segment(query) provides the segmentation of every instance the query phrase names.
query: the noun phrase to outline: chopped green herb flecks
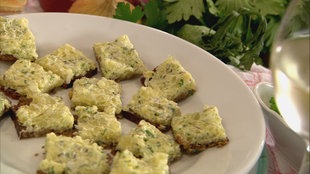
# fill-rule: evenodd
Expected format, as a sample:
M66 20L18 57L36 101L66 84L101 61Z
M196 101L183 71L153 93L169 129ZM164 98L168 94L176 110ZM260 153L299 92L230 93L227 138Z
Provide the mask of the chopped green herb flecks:
M274 97L271 97L269 101L270 106L270 110L271 109L276 112L280 115L279 109L278 108Z
M153 138L155 137L153 133L151 131L147 130L145 130L146 135Z

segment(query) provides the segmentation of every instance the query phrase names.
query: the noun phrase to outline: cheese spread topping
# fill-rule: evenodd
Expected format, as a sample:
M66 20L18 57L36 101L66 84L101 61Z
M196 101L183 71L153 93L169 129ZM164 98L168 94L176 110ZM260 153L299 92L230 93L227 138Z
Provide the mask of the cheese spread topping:
M168 159L168 155L164 153L155 153L151 156L148 156L141 159L136 158L131 152L126 149L126 150L117 153L115 157L114 158L112 165L111 172L110 174L168 174L169 172Z
M38 55L36 52L36 47L35 38L28 26L29 21L25 18L16 19L12 18L2 17L0 16L0 54L3 55L11 55L18 59L22 59L33 60L37 59Z
M46 154L44 160L42 160L39 166L39 170L45 173L61 174L66 173L70 174L77 173L105 174L109 173L109 168L107 160L107 155L100 146L94 143L90 143L88 140L84 140L78 136L73 137L57 136L53 133L49 133L51 134L47 134L45 145Z
M48 92L53 89L62 85L63 84L63 80L57 75L49 71L44 70L41 66L35 63L33 63L28 60L18 60L2 75L0 75L0 84L5 87L15 89L19 94L26 95L30 93L44 92Z
M138 92L134 95L132 99L124 109L126 111L130 111L135 113L152 123L157 123L163 125L170 125L172 117L176 115L180 115L181 114L179 106L174 102L165 98L161 93L160 91L153 89L149 87L141 87Z
M60 132L64 130L72 129L74 121L73 116L70 111L69 107L67 107L60 97L53 97L45 93L38 93L31 96L32 102L28 105L20 106L16 113L18 120L22 125L26 127L25 131L30 132L35 132L47 130L52 130Z
M203 111L201 112L197 112L193 113L185 114L181 116L174 117L172 120L172 124L171 125L174 133L176 133L182 137L185 141L191 142L195 142L195 144L206 144L220 140L226 139L226 134L223 126L221 117L219 116L218 109L214 106L205 106Z
M173 100L177 99L180 95L185 95L183 94L189 95L193 94L196 89L196 86L195 81L189 72L186 71L176 59L170 56L163 63L156 67L156 71L147 71L142 75L146 78L145 79L144 85L147 86L157 89L161 90L161 91L165 97L166 96L168 99Z
M179 146L170 135L165 134L160 131L155 127L149 123L143 120L141 121L140 121L139 125L128 134L121 137L118 144L116 148L119 150L123 150L127 149L133 153L136 157L144 157L152 155L156 152L168 153L169 157L169 161L171 161L181 156L181 152Z
M134 48L127 35L123 35L118 38L113 42L96 43L93 47L99 64L101 68L102 75L109 79L116 80L120 80L129 78L135 75L141 75L146 69L143 63L138 54L137 50Z
M84 78L86 77L79 79L74 82L72 90L72 95L71 100L74 106L90 106L94 105L97 106L100 111L103 111L109 113L113 113L118 114L120 113L122 108L121 93L121 85L116 82L112 80L109 80L103 77L99 79L95 78Z
M50 70L61 77L68 85L73 79L73 78L79 76L83 76L89 71L96 69L96 63L92 60L87 57L80 51L75 48L69 44L66 44L49 54L35 61L46 69Z
M75 112L78 117L78 125L77 123L78 135L80 136L84 139L89 139L97 143L98 144L108 145L113 145L117 143L121 135L121 124L116 118L114 114L110 114L103 112L99 112L97 107L95 106L83 107L85 106L78 106L75 108Z

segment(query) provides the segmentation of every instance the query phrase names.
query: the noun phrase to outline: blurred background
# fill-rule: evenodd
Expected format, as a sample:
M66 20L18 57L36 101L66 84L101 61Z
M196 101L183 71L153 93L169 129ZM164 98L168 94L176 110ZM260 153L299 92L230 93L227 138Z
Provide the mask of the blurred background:
M194 0L192 1L184 0L89 0L0 0L0 15L19 13L46 12L59 12L80 13L110 17L138 23L159 29L184 39L196 45L209 52L226 64L234 66L242 71L249 71L254 64L261 65L269 69L269 61L271 45L281 19L290 1L291 0L270 0L266 1L256 0Z

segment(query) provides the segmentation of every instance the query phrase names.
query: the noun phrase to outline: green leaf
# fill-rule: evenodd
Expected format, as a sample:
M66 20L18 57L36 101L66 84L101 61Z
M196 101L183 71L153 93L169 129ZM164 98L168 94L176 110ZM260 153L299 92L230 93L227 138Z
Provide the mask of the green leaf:
M262 64L262 61L258 54L254 52L250 51L247 52L241 57L239 65L237 65L238 68L242 70L250 70L253 64L254 63L258 64Z
M279 109L278 108L274 97L271 97L269 101L270 106L270 110L271 109L276 112L280 115Z
M269 15L281 15L285 11L287 4L286 0L252 0L253 4L260 14L264 16Z
M294 31L298 30L297 31L301 28L309 28L310 24L310 12L309 14L310 1L308 0L302 0L297 2L296 7L296 8L300 9L297 11L296 9L296 14L294 15L299 15L299 17L294 19L293 23L292 21L291 30Z
M252 0L218 0L215 2L216 6L220 12L220 16L225 16L229 14L233 11L238 11L242 8L251 9L253 8L250 1ZM270 1L268 0L260 0L263 1Z
M219 11L215 4L212 0L206 0L206 1L208 8L209 12L214 15L217 16L219 15Z
M264 38L265 45L263 46L270 48L273 42L273 40L277 32L278 28L280 25L280 19L282 18L278 17L279 18L274 17L270 17L268 22L267 27Z
M167 25L166 16L162 9L163 8L162 1L154 0L150 0L145 4L143 8L144 8L145 17L144 24L148 26L157 28L162 29Z
M176 34L177 36L186 40L198 46L203 47L204 43L203 41L203 37L211 35L215 33L215 31L205 26L201 25L195 25L185 24Z
M257 13L244 9L237 11L239 12L234 11L229 15L221 19L215 26L217 29L215 34L205 40L205 45L204 49L208 51L215 56L221 60L225 63L230 64L237 67L242 70L249 70L254 62L260 64L262 63L261 59L259 55L263 47L264 35L266 28L266 22L265 18L261 15Z
M171 24L182 20L186 21L189 20L190 17L193 16L198 19L202 17L202 15L205 11L205 7L204 2L203 0L178 0L170 1L172 0L167 0L165 1L170 3L170 4L166 6L167 19L169 24Z
M130 4L128 3L120 2L117 4L117 8L115 10L115 15L112 17L119 19L128 21L133 22L137 22L139 20L144 16L144 12L143 12L141 7L140 6L136 6L132 11L130 8Z

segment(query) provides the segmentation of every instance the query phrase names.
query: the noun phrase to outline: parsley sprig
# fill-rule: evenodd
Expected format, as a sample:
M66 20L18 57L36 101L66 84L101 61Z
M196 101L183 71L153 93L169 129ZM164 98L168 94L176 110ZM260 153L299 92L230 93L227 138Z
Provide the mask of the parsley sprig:
M128 3L120 2L122 3L118 3L117 8L116 7L114 18L116 18L129 21L132 22L136 22L141 19L144 15L144 12L143 12L141 7L139 6L135 7L132 11L130 8L130 4Z
M178 36L199 46L212 54L227 64L230 64L242 70L250 70L252 63L261 64L268 66L268 62L264 62L262 57L269 53L272 41L280 22L282 16L290 0L270 0L266 1L256 0L150 0L146 2L144 1L131 10L129 5L123 2L118 3L114 18L135 22L139 22L145 25L165 31Z

